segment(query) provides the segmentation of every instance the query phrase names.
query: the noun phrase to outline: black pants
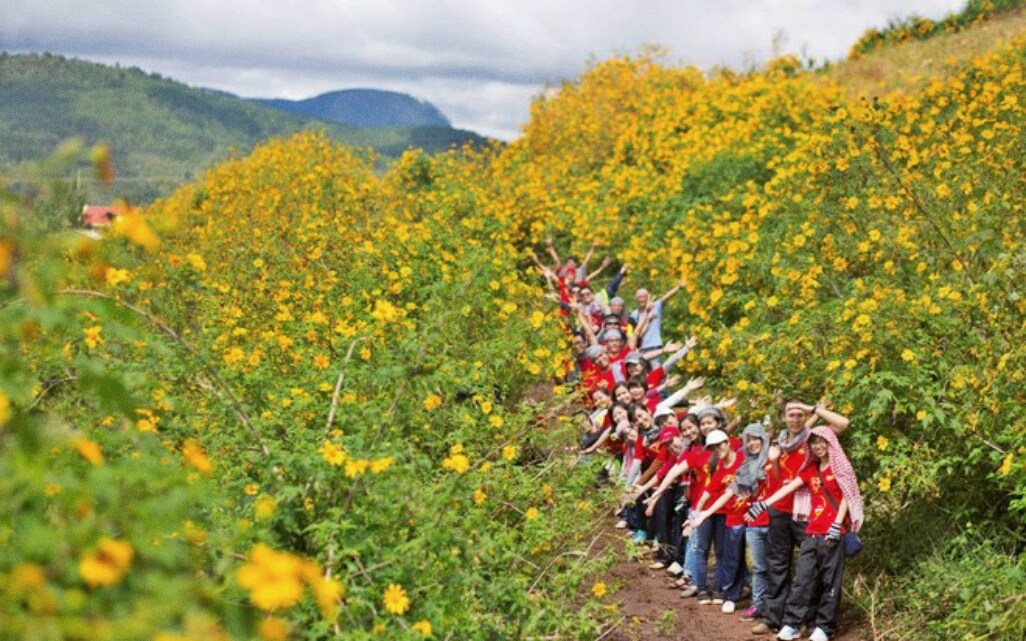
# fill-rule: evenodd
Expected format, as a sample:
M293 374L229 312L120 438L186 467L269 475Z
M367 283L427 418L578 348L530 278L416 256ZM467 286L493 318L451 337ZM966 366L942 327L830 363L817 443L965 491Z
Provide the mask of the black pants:
M770 523L767 534L766 553L767 575L763 609L760 614L764 623L775 629L781 626L791 586L790 576L793 552L796 547L800 547L805 538L804 531L807 523L794 521L791 514L782 512L769 508Z
M784 624L797 628L804 621L809 620L829 635L835 630L841 595L844 560L843 544L839 542L828 543L825 536L807 536L801 545L795 572L783 619Z
M666 491L657 499L653 513L650 530L659 544L659 559L669 562L671 558L673 511L674 503L672 491Z

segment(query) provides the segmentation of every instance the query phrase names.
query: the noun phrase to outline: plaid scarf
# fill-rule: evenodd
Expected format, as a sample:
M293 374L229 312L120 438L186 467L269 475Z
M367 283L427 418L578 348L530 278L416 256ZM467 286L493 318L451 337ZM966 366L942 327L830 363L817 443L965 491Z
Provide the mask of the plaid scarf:
M826 440L828 445L829 465L848 504L848 515L851 521L851 531L858 532L864 523L864 510L856 476L852 466L850 462L840 445L836 435L831 428L824 426L812 428L811 433Z
M807 446L807 440L812 432L808 427L804 427L802 431L793 437L785 427L779 434L777 440L777 444L782 451L790 453L800 449L805 457L799 471L810 463L811 454ZM792 517L796 521L804 522L808 520L811 509L811 497L807 488L803 486L797 489L794 493L792 512Z

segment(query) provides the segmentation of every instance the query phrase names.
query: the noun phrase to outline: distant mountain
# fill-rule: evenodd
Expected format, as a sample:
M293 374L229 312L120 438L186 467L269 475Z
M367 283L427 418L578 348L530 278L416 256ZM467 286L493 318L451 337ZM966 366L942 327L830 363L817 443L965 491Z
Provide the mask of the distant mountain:
M245 154L261 141L313 128L354 147L372 147L386 163L411 147L433 152L460 146L467 142L482 143L487 140L474 132L453 129L437 110L408 96L390 102L396 106L412 102L420 106L414 113L434 113L435 126L359 128L267 107L224 92L199 89L135 68L114 67L50 54L0 54L0 167L49 155L60 142L72 137L83 137L88 145L105 141L112 149L117 171L115 191L137 202L152 200L200 173L206 167L233 154ZM395 119L400 110L396 108L390 112Z
M309 99L295 101L280 99L252 99L253 102L289 113L354 127L366 128L389 127L451 127L449 120L431 103L419 100L407 94L373 89L348 89L323 94Z

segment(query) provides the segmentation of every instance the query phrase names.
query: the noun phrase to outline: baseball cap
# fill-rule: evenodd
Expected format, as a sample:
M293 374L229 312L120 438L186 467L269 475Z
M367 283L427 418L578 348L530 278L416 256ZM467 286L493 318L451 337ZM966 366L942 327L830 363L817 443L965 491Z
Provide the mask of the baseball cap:
M723 430L715 429L710 432L706 437L705 443L705 447L712 447L729 441L729 437Z

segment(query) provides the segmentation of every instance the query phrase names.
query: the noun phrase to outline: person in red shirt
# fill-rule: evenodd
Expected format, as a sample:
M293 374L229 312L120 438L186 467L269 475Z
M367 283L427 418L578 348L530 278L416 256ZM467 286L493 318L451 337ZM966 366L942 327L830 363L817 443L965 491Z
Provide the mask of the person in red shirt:
M593 345L585 351L586 360L582 363L582 385L589 396L597 389L601 388L611 392L618 382L625 379L619 367L614 367L610 361L605 348L600 345Z
M622 362L631 352L632 348L628 346L627 342L622 331L617 329L603 331L604 343L611 363L620 363L622 368Z
M713 603L718 605L724 603L722 587L729 584L733 578L725 576L729 560L726 554L726 529L727 507L722 504L709 518L700 522L695 528L695 521L691 521L693 536L698 538L697 546L699 556L695 565L695 584L699 586L699 580L707 571L707 561L710 544L715 542L716 564L715 582L711 594L708 590L697 593L699 604ZM734 475L744 460L732 446L726 433L719 429L714 429L706 437L706 448L713 452L708 464L709 477L703 493L695 507L696 513L700 514L704 506L715 504L734 480Z
M760 620L752 630L753 634L766 634L780 627L791 584L790 576L794 549L801 546L809 512L809 494L802 488L795 493L786 495L769 510L769 523L766 542L767 575L763 606L759 612ZM812 424L821 419L836 434L842 434L849 426L849 420L844 416L830 410L823 405L808 405L797 399L786 401L784 408L785 429L779 433L776 444L780 451L772 478L771 493L794 480L811 456L807 442Z
M754 423L746 427L742 435L744 446L744 461L738 468L733 481L717 501L692 518L692 527L697 527L712 514L725 509L727 534L724 543L724 565L722 574L718 575L725 598L721 611L732 614L740 597L746 574L744 570L745 543L751 549L753 558L752 606L744 615L749 621L756 616L765 588L765 537L769 519L765 512L756 520L746 525L745 517L753 500L766 499L769 486L768 477L774 465L769 461L769 438L762 424Z
M800 488L805 487L810 493L810 512L799 554L794 579L786 605L782 626L777 636L781 641L792 641L799 638L798 627L811 618L816 627L810 637L810 641L826 641L835 629L842 587L844 551L841 539L846 531L859 531L865 518L856 475L831 428L821 426L812 429L807 441L811 456L810 463L792 480L779 489L764 501L753 503L746 518L755 519L768 507L773 506Z
M624 404L626 406L632 405L635 401L629 389L629 381L623 382L623 381L616 384L613 389L613 397L616 402Z

